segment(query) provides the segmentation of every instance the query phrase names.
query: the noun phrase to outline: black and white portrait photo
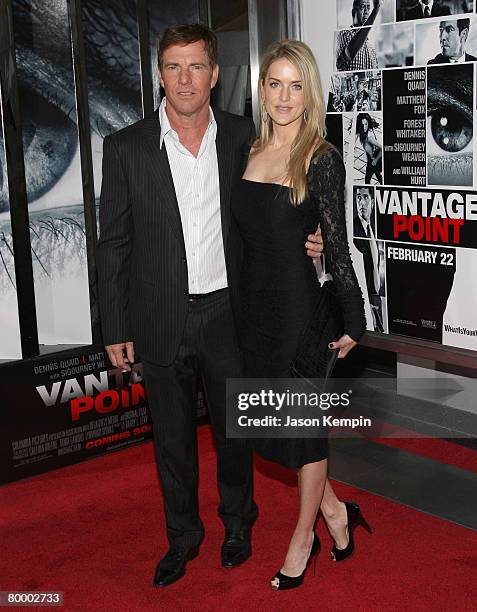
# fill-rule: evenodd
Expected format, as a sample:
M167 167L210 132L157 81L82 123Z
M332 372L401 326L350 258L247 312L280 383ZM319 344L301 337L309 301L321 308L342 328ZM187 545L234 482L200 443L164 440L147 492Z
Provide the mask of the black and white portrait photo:
M469 13L473 12L473 0L397 0L396 15L398 21L424 19L428 18Z
M378 4L370 0L336 0L337 14L337 25L338 29L353 27L356 25L364 25L365 21L371 15L373 8ZM391 23L395 21L395 0L382 0L374 22L377 24L386 23ZM359 20L359 24L356 23Z
M335 32L335 60L336 70L341 71L367 70L380 68L374 43L370 39L370 35L375 26L376 20L383 6L384 0L353 0L350 9L350 16L351 28Z
M373 331L384 332L382 297L385 296L385 271L384 242L376 240L375 203L374 188L367 186L353 185L353 243L362 256L366 283L366 289L373 321Z
M416 52L415 65L461 63L477 60L476 54L477 32L473 19L465 17L457 19L449 19L416 24Z
M472 186L473 180L473 63L442 66L429 66L427 74L427 168L429 185L451 185Z
M414 61L414 29L412 24L402 23L391 24L339 31L335 33L335 67L337 71L355 71L372 70L386 68L412 66Z
M346 112L355 111L359 112L370 111L381 111L381 71L364 71L350 74L339 73L332 76L332 79L327 108L327 112Z
M374 188L369 186L354 185L353 190L353 236L360 238L374 238L376 233L375 200Z

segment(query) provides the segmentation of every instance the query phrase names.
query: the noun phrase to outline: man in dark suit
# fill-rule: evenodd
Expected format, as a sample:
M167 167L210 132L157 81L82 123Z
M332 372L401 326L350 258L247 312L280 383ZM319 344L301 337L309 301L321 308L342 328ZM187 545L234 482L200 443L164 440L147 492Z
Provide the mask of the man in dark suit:
M201 372L217 450L217 479L220 496L219 513L226 531L220 558L224 567L235 567L251 555L250 530L258 512L253 497L251 446L247 441L225 438L225 378L242 376L233 312L237 312L237 290L241 256L241 243L230 216L231 189L243 169L243 155L254 135L253 121L210 108L210 93L218 78L217 39L212 31L201 25L175 26L165 31L159 44L160 81L166 95L157 112L105 139L97 263L103 337L112 365L129 370L136 353L142 359L146 386L153 423L157 465L162 486L168 536L170 548L157 567L154 579L155 586L166 586L184 576L187 561L196 556L205 531L198 510L198 470L196 424L196 380Z
M419 2L414 6L408 9L405 15L406 20L420 19L430 17L435 17L449 15L451 14L449 7L441 4L438 0L419 0Z
M469 54L465 51L467 41L470 29L470 18L464 18L456 20L441 21L439 25L439 34L440 44L442 52L432 59L428 61L428 64L453 63L476 61L477 58Z
M368 295L375 331L384 332L382 306L380 294L381 282L379 270L380 262L380 257L375 234L375 227L373 211L374 207L374 201L372 193L372 188L365 186L354 186L354 214L353 225L354 245L362 253Z

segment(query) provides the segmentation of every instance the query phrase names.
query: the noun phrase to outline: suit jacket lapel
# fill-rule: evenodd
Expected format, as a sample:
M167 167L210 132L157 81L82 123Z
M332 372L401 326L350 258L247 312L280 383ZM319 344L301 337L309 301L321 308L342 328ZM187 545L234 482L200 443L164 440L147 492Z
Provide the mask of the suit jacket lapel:
M181 242L185 250L181 218L176 195L171 171L165 145L161 149L160 144L160 125L157 110L150 118L150 122L146 124L146 132L143 144L145 152L145 163L149 171L151 177L155 183L158 195L170 222L173 230Z
M160 125L157 110L150 118L145 127L145 136L144 140L145 160L151 177L154 181L163 206L173 229L185 250L181 219L171 171L165 146L160 149ZM218 164L220 195L221 220L224 249L226 249L230 220L230 197L236 159L234 152L234 143L226 124L221 117L217 118L218 112L216 112L217 126L216 147Z
M226 126L222 121L218 120L217 125L216 147L219 173L221 218L223 242L224 244L224 251L226 250L230 221L230 200L234 166L235 160L233 143L232 138Z

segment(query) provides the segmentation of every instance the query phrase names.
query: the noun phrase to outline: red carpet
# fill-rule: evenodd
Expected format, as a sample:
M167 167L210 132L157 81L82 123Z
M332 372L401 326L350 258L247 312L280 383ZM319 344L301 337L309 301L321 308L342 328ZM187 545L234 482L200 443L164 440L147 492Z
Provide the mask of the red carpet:
M445 610L474 611L477 606L476 568L477 533L370 494L336 483L336 489L341 498L357 500L375 531L372 536L361 530L356 531L356 555L342 564L335 564L329 559L330 540L321 522L318 527L324 546L317 565L317 575L308 574L303 587L292 592L273 592L268 585L268 580L281 564L294 523L296 500L293 475L265 462L257 461L256 496L261 512L253 534L254 556L245 566L232 570L221 569L219 562L222 526L216 514L215 459L208 427L200 428L201 475L201 510L207 533L198 558L189 564L186 577L173 586L160 590L150 587L156 563L166 549L160 493L156 480L151 443L4 487L0 490L1 524L0 590L64 590L66 610L91 611L188 610L258 610L269 611L302 610L413 611ZM272 469L281 479L269 478Z

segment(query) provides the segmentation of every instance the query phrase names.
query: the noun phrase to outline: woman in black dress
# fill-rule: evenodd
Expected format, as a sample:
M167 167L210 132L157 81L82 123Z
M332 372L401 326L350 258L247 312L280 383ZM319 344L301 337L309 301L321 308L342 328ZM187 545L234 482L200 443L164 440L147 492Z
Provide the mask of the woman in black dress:
M290 377L290 364L296 354L301 332L312 314L319 289L316 271L303 246L307 236L321 223L327 267L333 276L344 318L345 334L333 343L342 359L355 345L365 331L363 298L350 260L345 221L344 194L345 173L340 153L325 141L325 111L317 65L309 48L301 42L287 40L274 44L265 55L260 70L261 125L260 136L251 149L244 175L237 186L232 203L232 211L243 242L244 254L240 291L243 320L242 347L244 355L246 377ZM356 504L339 502L327 478L327 439L308 438L304 439L259 439L254 441L257 452L265 458L297 470L300 508L297 522L283 566L271 582L274 589L294 588L302 583L306 568L319 549L319 542L314 530L317 513L321 510L335 544L332 551L335 560L343 560L353 551L353 529L363 518Z

